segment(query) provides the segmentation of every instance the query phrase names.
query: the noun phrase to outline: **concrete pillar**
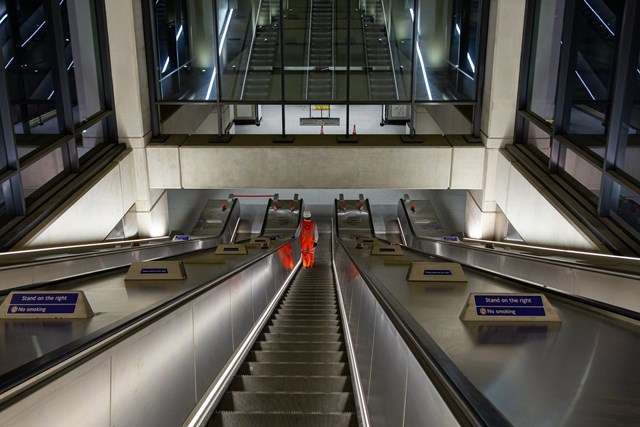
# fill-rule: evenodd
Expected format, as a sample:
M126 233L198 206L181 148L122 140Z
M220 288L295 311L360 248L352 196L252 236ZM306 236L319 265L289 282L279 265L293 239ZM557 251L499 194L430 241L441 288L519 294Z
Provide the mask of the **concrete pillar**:
M155 236L168 233L168 221L163 225L155 219L166 217L167 205L158 201L166 192L162 189L150 189L149 184L146 153L145 148L151 137L151 128L148 87L146 71L145 50L141 3L133 0L108 0L105 4L106 9L116 113L119 139L133 149L135 181L135 210L137 214L140 237Z
M477 210L473 215L467 214L467 234L480 238L494 238L495 222L497 207L496 177L498 150L505 145L513 142L516 111L520 61L523 36L524 16L526 0L493 0L491 4L488 30L486 68L481 123L481 136L486 148L485 155L485 173L482 191L469 191L468 196L468 205L476 206Z

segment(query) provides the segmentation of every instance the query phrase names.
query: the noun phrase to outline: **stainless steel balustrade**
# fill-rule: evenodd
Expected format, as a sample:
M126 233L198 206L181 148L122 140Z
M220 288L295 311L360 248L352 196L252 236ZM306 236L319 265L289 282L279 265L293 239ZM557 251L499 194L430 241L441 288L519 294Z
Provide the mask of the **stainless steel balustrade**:
M41 382L36 388L24 390L20 396L10 391L0 396L0 425L46 425L50 426L93 425L177 426L183 422L209 386L223 370L228 361L240 347L254 324L278 293L287 283L300 259L300 251L297 241L290 241L229 272L166 304L149 314L134 320L108 338L56 368L57 374ZM192 265L189 279L207 281L207 266Z
M175 242L168 242L152 245L103 251L81 255L70 256L48 260L28 262L16 265L0 267L0 293L7 293L12 290L71 278L83 275L126 266L134 262L151 260L181 255L191 252L215 247L219 244L230 242L240 217L240 204L234 200L222 232L217 237Z
M458 243L445 242L432 239L418 237L409 219L404 203L401 199L398 205L398 220L407 246L452 261L471 266L507 277L543 287L548 287L567 293L590 299L635 312L640 312L640 275L614 271L587 265L590 261L586 260L583 266L577 263L569 263L543 258L474 247ZM617 262L611 260L612 269Z

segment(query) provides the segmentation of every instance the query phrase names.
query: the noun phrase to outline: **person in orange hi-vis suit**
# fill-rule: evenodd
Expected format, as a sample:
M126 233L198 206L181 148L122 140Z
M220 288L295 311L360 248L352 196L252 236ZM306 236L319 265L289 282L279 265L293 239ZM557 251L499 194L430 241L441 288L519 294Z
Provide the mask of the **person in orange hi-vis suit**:
M312 268L314 263L315 247L317 246L318 238L318 232L317 225L311 219L311 212L306 209L303 213L303 221L299 226L295 236L300 236L300 242L302 254L303 266L305 268Z

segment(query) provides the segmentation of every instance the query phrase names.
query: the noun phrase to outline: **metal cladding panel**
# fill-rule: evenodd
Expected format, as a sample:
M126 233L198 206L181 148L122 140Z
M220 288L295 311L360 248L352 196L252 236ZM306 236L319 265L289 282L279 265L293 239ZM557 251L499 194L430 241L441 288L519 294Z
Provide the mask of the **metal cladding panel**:
M348 315L348 323L352 338L354 342L357 342L359 327L359 317L362 303L363 295L365 286L361 280L352 282L353 291L352 302L350 311Z
M253 307L253 321L255 322L260 316L266 307L267 301L266 288L273 282L272 278L279 276L279 270L278 266L272 263L273 258L270 257L262 262L253 266L247 271L251 278L252 303Z
M196 371L196 389L197 396L199 400L211 383L216 377L232 354L233 350L229 287L227 283L223 283L213 289L208 293L195 301L193 307L194 329L194 344Z
M145 427L172 426L180 425L196 404L193 347L193 333L187 333L193 330L191 306L179 309L118 345L112 353L112 425Z
M228 280L230 292L233 339L234 350L244 338L252 326L254 318L252 300L252 287L251 282L253 278L245 274L241 274L232 277ZM244 273L248 272L245 269Z
M375 313L378 305L373 296L370 292L366 292L363 296L363 301L360 315L358 323L358 338L355 344L355 352L364 392L368 400L369 392L369 382L372 375L372 367L371 362L372 352L374 348L374 333L376 325L376 318Z
M10 407L0 411L0 425L7 426L39 427L44 425L53 427L86 426L106 427L110 426L110 363L107 357L102 356L95 359L83 366L39 389Z
M368 408L372 424L376 426L398 426L403 424L407 379L408 364L406 347L400 338L381 307L376 306L376 326L374 336L374 345L371 366L372 373L369 387Z
M451 427L460 425L455 418L421 367L413 357L409 354L408 361L408 375L405 407L404 426L411 426L430 425L442 427Z

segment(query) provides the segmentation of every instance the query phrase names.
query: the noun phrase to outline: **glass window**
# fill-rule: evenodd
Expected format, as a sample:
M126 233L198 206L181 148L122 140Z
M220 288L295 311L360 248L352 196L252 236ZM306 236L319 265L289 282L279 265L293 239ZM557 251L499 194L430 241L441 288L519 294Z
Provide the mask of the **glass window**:
M84 130L76 140L80 142L77 145L78 157L81 158L88 153L95 147L105 142L106 141L105 134L105 125L103 121L94 125L88 129Z
M551 136L530 122L525 120L526 131L527 137L527 143L529 146L534 148L548 159L549 159Z
M627 147L625 153L625 158L623 170L635 178L640 182L640 57L638 62L632 73L632 86L631 93L634 93L633 103L630 114L628 129Z
M452 0L446 1L420 0L420 12L418 18L418 52L416 60L416 74L417 82L416 98L421 101L442 100L475 100L476 70L478 62L479 22L480 0Z
M569 90L572 94L573 105L571 110L568 133L577 134L605 135L607 118L610 101L610 93L615 62L615 56L618 39L616 35L624 2L616 0L604 0L602 1L582 1L577 3L576 21L573 26L577 29L575 36L576 50L576 64L571 77Z
M530 78L528 84L527 109L547 121L552 122L555 111L555 103L556 87L561 46L562 27L564 11L564 0L537 0L536 5L529 71Z
M561 165L563 170L585 187L588 191L597 196L599 195L601 187L602 171L594 166L583 158L570 149L565 149L564 158Z
M640 232L640 195L625 187L621 186L616 211L617 216L632 227L636 231Z
M33 193L59 174L64 171L64 166L61 147L55 149L21 171L21 178L25 197Z
M84 120L104 109L103 89L101 67L95 17L94 2L85 0L68 0L60 4L64 24L65 46L65 53L64 57L70 89L73 111L74 123L79 124Z

